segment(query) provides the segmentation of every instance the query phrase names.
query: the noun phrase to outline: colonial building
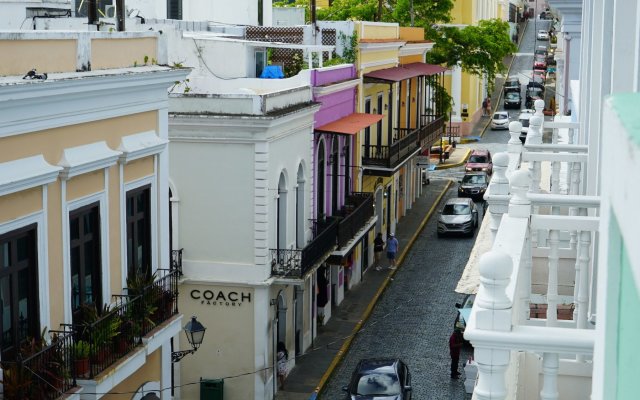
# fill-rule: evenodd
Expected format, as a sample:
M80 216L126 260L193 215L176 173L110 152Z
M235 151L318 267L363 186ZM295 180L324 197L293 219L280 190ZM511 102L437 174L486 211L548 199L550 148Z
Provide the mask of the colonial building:
M155 65L151 60L166 64L158 33L42 32L0 32L0 49L11 56L0 65L0 257L2 264L0 295L3 300L1 350L4 398L70 398L96 399L118 392L134 399L151 392L168 399L171 391L171 338L181 331L181 315L177 310L177 272L171 270L169 240L167 126L167 87L186 76L187 71Z

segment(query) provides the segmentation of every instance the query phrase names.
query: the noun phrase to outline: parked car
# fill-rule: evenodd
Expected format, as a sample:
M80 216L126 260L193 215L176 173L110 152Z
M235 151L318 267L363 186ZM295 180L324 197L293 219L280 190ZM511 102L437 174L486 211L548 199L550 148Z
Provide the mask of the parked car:
M466 173L461 180L457 182L459 183L458 190L458 197L469 197L477 201L482 200L489 184L489 176L484 172L476 172L472 173Z
M468 198L449 198L440 212L437 223L437 236L441 237L446 234L464 234L472 237L478 225L478 210L476 205L472 199Z
M549 33L545 30L538 30L537 35L537 39L540 40L549 40Z
M533 70L538 69L545 70L547 65L546 58L546 56L542 55L535 55L534 57Z
M491 155L489 151L485 149L476 149L471 152L469 157L465 166L465 172L483 171L491 175L493 167Z
M534 69L532 75L532 81L536 82L540 82L544 84L544 83L546 80L546 72L541 70Z
M411 399L412 390L411 385L411 375L407 366L401 359L365 359L359 361L352 375L349 385L343 387L342 389L347 393L350 400L374 400L378 399L393 400L404 400Z
M521 88L520 80L516 77L512 77L506 79L503 85L503 89L505 93L510 92L520 92Z
M525 99L525 107L529 109L532 109L534 105L534 102L539 99L544 99L544 91L536 86L532 86L527 88Z
M509 113L504 111L498 111L500 112L495 112L492 117L490 125L492 130L503 129L508 129L510 120L509 117Z
M523 109L520 114L518 118L519 122L521 122L522 126L522 130L520 135L520 139L523 144L525 143L529 125L529 121L531 117L535 112L535 110L529 109Z
M520 109L521 105L521 97L520 92L506 92L504 98L504 107L505 109L510 108Z
M455 306L458 311L454 324L454 329L459 329L463 332L465 331L467 322L471 313L471 310L475 301L476 294L467 294L462 302L463 303L456 303Z

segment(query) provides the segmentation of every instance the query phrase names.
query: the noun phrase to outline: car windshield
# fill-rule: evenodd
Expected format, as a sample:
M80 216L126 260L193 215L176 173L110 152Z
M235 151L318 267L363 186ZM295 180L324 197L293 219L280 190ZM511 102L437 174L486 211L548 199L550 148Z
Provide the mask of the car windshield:
M507 114L499 113L495 113L493 117L494 120L507 119L508 119L508 115Z
M365 396L382 396L399 395L401 391L400 383L396 374L394 373L379 373L374 371L374 372L362 375L358 378L357 389L357 394Z
M487 160L486 156L476 155L471 155L468 161L470 163L486 163L487 161Z
M510 92L505 95L506 100L507 99L512 100L517 100L519 98L519 94L515 92Z
M505 82L505 86L514 87L519 85L519 81L517 80L509 80Z
M464 184L482 184L486 183L486 177L485 175L481 175L477 174L479 175L465 175L462 180L463 185Z
M468 204L447 204L444 208L442 214L445 215L467 215L471 214L471 210Z

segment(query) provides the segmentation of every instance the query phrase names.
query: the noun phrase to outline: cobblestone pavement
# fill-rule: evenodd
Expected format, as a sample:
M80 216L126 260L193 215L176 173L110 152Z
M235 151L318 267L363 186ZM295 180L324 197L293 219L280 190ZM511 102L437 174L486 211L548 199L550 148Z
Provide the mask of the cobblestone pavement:
M330 400L345 398L341 388L346 385L355 366L360 359L371 357L400 357L408 363L412 376L413 398L418 400L431 399L468 399L464 389L463 379L453 381L449 376L450 359L448 349L448 338L452 331L457 312L454 305L462 300L464 296L453 292L464 268L475 239L453 237L440 239L436 238L436 217L429 221L409 252L393 283L389 286L366 324L354 340L350 349L319 398ZM460 364L469 357L471 350L464 348ZM447 197L456 196L455 185L447 193Z

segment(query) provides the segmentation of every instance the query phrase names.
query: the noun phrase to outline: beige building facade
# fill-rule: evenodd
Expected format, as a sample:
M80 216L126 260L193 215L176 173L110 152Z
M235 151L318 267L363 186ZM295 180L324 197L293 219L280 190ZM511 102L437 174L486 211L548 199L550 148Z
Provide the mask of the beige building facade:
M44 32L0 33L0 49L15 56L0 64L0 256L3 266L0 276L0 296L3 300L2 321L2 353L5 398L37 398L41 392L11 392L12 386L6 383L14 368L32 370L43 363L47 372L57 371L59 375L26 374L31 390L49 391L74 398L138 398L152 390L163 398L171 398L171 338L181 331L181 315L176 311L177 275L170 271L168 228L167 87L186 76L186 71L135 62L134 54L147 54L155 60L160 53L157 33ZM129 278L144 272L156 288L172 296L161 304L151 294L151 287L130 288ZM136 307L144 301L153 302L154 309L141 316ZM25 347L33 337L38 344L36 349ZM75 361L89 359L87 371ZM127 327L135 327L135 334L126 335ZM21 355L25 362L15 362ZM89 317L89 310L98 312Z

